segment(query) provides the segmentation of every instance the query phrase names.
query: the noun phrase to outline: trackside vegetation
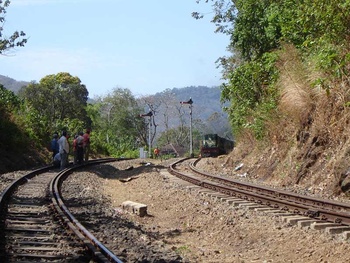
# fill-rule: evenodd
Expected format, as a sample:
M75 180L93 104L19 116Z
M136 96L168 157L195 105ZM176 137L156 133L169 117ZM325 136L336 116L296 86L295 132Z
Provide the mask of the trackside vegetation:
M242 0L230 1L226 0L212 1L207 0L206 3L211 3L214 10L212 21L217 25L217 31L229 35L231 40L227 48L233 53L231 57L224 57L219 60L224 69L223 74L225 82L222 86L222 101L229 101L231 105L227 108L234 131L236 135L249 129L257 139L263 138L268 132L265 126L267 120L278 114L277 109L282 90L277 84L281 68L277 67L279 57L285 45L291 45L296 48L304 65L318 73L310 78L310 93L313 88L320 88L328 94L332 92L334 84L342 82L348 86L349 72L349 43L350 1L342 1L310 0L302 1L288 0L284 1L268 0ZM198 19L204 16L194 11L193 16Z
M235 136L237 145L234 156L249 167L251 175L283 185L291 185L300 184L313 191L320 191L329 195L350 191L349 164L350 141L348 135L350 131L350 77L350 41L350 1L346 0L307 0L303 1L287 0L283 1L275 0L197 0L211 5L214 11L204 15L213 15L211 20L216 26L216 32L230 35L230 42L227 48L231 52L229 56L219 58L218 62L223 69L222 101L230 104L226 107ZM197 19L203 18L204 14L194 12L193 17Z

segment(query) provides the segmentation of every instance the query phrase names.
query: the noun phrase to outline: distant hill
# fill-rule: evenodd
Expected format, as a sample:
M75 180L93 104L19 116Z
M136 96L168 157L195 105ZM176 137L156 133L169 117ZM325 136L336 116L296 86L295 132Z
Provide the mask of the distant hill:
M188 86L190 87L179 88L175 88L151 95L156 100L161 98L165 92L173 94L178 102L183 101L187 101L191 98L193 102L192 114L194 126L202 125L203 132L208 133L216 133L225 138L232 139L232 130L229 123L227 113L222 110L223 106L220 101L221 93L220 87L194 86ZM159 126L159 131L162 131L164 128L162 124L162 116L161 112L166 109L162 108L159 108L157 117ZM176 118L172 119L171 116L168 116L170 124L173 127L178 125L178 119Z
M221 113L225 114L222 109L220 101L221 91L219 87L195 86L191 86L189 87L179 88L175 88L171 90L176 96L180 101L187 101L192 97L193 103L194 111L200 113L201 117L207 119L215 112Z
M1 84L7 89L13 91L16 95L20 89L24 86L28 85L31 82L23 81L18 81L9 77L1 75L0 76L0 84Z

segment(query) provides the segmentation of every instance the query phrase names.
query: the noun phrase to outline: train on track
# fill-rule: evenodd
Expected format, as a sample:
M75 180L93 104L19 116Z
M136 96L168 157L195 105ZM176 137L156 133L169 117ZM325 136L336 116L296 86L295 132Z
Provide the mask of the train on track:
M220 155L229 153L234 147L234 141L220 137L218 134L207 134L205 135L204 135L202 140L201 143L200 153L201 157L216 157Z

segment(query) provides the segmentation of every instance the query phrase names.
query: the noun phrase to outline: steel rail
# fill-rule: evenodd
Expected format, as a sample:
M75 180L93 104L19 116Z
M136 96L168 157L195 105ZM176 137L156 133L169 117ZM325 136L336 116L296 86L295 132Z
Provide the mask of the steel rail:
M237 180L209 174L196 168L195 166L199 161L201 159L198 159L190 163L191 170L201 175L205 176L209 178L218 180L228 185L234 186L249 191L254 191L260 194L264 195L273 196L293 202L301 203L301 202L313 207L318 208L326 209L334 211L337 210L343 212L350 211L350 204L329 200L309 196L305 196L282 190L276 189L269 187L256 185L248 182L244 182Z
M0 202L1 211L0 218L1 222L0 227L1 244L0 251L0 261L3 260L7 262L15 259L12 258L29 258L32 260L63 259L65 254L71 261L71 257L78 256L79 252L74 249L68 253L61 250L62 254L50 254L54 251L60 251L50 240L56 239L52 234L59 227L58 220L53 220L50 207L45 190L54 174L51 170L54 166L50 165L35 170L15 180L1 193ZM27 184L34 191L36 186L39 194L34 197L30 201L28 198L29 194L17 195L16 193L19 187L23 186L25 190ZM52 172L47 181L43 178L43 185L40 185L40 175ZM63 244L69 246L63 235L58 234L57 240ZM29 240L29 242L23 242L23 240ZM38 176L39 181L35 181ZM12 234L16 236L14 240ZM12 199L13 195L17 198ZM47 227L55 227L50 229Z
M5 206L6 200L17 187L24 184L30 179L41 173L47 172L48 171L53 168L53 165L49 165L34 170L31 172L14 181L7 187L1 192L0 197L0 210L1 212L4 210Z
M200 160L198 159L190 165L191 170L207 178L214 179L216 182L201 179L201 178L188 174L186 174L176 171L176 165L188 159L188 157L175 162L169 166L169 172L184 180L188 181L194 184L232 196L271 207L291 212L297 214L301 214L313 218L345 225L350 225L350 207L348 204L306 196L299 195L289 192L252 184L208 174L195 168L194 165Z
M105 159L92 160L86 163L66 169L62 171L51 181L50 188L50 195L55 209L61 216L64 222L83 242L93 253L96 259L100 262L109 262L122 263L122 261L106 247L91 233L71 214L69 210L64 203L61 194L60 188L63 182L67 177L70 174L74 171L83 167L104 163L121 160L125 160L126 159L107 158Z
M108 249L83 226L79 222L70 212L64 203L61 196L60 187L69 174L76 170L92 165L115 161L127 160L130 158L106 158L104 159L92 160L83 164L67 168L60 172L55 177L50 183L50 196L53 203L53 207L59 216L61 221L74 232L88 249L92 252L95 259L99 262L111 262L122 263L122 261ZM7 200L16 189L21 185L25 184L29 180L40 174L48 171L54 168L53 165L48 165L33 171L12 182L12 183L1 192L0 197L0 212L3 213L6 208L6 204Z

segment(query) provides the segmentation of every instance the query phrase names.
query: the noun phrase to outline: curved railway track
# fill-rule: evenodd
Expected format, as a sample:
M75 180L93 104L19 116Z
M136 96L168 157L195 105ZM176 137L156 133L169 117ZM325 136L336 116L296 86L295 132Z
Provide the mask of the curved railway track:
M13 182L0 196L0 262L122 262L81 225L67 209L60 195L60 187L69 174L87 165L91 165L117 160L115 159L103 159L90 162L83 166L76 166L71 169L67 169L59 173L55 173L51 166L34 171ZM168 167L169 172L184 180L217 193L217 197L223 200L242 203L247 205L265 207L282 211L291 215L303 216L311 221L331 225L337 231L349 231L350 206L343 203L320 199L308 196L303 196L288 192L266 187L262 187L249 183L220 176L214 176L199 170L196 166L199 159L182 159L172 164ZM184 165L186 160L190 165Z
M69 174L78 169L86 166L118 160L113 158L90 161L83 165L68 168L58 173L55 173L52 166L47 166L32 172L22 177L15 181L3 191L0 197L0 209L1 213L0 220L0 262L122 262L100 242L86 229L79 223L69 211L62 200L60 187Z
M331 233L340 233L350 231L350 204L308 196L304 196L294 193L258 185L242 181L209 174L196 168L196 164L201 160L190 161L188 167L180 169L179 164L189 159L183 159L172 163L169 167L169 172L178 177L195 185L215 191L223 195L223 198L239 199L249 204L257 204L269 208L280 210L290 214L290 215L303 216L305 221L309 217L309 224L315 223L319 224L316 228L322 229L326 227L332 228L328 231Z

